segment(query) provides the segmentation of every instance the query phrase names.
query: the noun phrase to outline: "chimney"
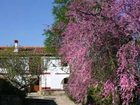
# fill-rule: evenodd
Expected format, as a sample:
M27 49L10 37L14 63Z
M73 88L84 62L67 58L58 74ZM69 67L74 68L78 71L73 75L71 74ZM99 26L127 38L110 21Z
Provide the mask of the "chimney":
M14 52L18 52L18 40L14 40Z

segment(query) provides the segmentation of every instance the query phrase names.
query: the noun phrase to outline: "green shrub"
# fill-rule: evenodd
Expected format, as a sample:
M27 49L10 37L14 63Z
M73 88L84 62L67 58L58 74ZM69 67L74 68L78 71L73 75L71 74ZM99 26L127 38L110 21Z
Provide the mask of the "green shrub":
M92 104L97 105L111 105L112 104L112 100L111 95L106 98L102 96L101 92L102 88L102 86L101 85L97 85L95 86L90 88L88 92L87 101L87 105L89 104L92 105Z

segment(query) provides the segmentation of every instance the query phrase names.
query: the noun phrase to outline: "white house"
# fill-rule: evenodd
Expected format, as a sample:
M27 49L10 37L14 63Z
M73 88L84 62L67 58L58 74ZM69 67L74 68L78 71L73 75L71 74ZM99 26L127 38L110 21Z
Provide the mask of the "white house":
M41 73L39 76L39 78L35 78L33 79L38 79L38 80L35 84L31 86L32 89L30 90L34 91L51 90L63 90L65 84L67 83L70 72L70 69L68 65L66 64L62 64L61 59L60 57L52 56L54 55L46 52L45 53L44 47L35 47L31 46L33 47L25 46L18 46L18 42L16 39L15 42L14 46L15 48L13 52L18 53L23 51L27 51L34 55L39 55L41 60L40 65L41 63L41 68L40 68L42 72ZM0 46L0 51L4 51L5 49L12 48L10 47L4 46ZM31 62L29 58L29 63L27 64L26 64L29 69L30 67L28 66L30 66L30 62ZM1 70L0 73L2 73Z

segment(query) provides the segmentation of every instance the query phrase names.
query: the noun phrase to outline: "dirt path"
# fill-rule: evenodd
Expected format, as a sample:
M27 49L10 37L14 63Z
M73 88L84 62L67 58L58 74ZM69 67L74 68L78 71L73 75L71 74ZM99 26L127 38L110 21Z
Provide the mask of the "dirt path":
M30 93L28 96L28 98L39 99L50 100L54 100L54 102L58 105L79 105L81 104L76 104L67 97L65 93L64 94L60 94L52 95L42 96L36 93Z

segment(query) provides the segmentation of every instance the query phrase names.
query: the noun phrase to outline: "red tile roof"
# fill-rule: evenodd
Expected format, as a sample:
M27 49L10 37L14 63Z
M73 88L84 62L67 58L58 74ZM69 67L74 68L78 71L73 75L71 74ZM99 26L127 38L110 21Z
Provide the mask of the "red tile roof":
M46 55L51 55L51 54L46 52L45 49L45 47L31 46L19 46L18 48L19 52L28 52L32 54ZM5 46L0 46L0 50L1 52L6 51L13 48L14 51L14 45L13 47Z

